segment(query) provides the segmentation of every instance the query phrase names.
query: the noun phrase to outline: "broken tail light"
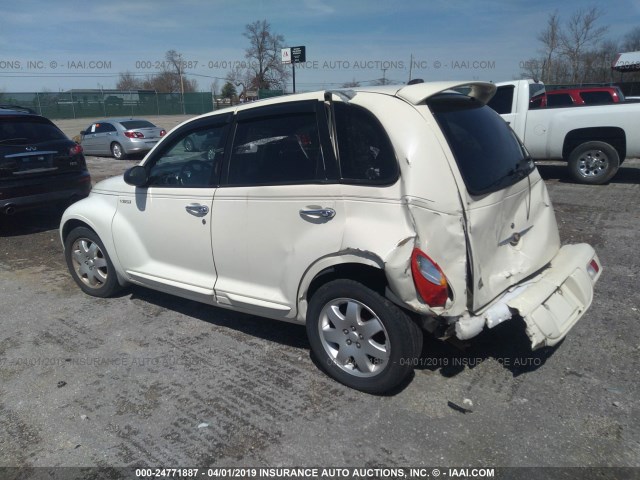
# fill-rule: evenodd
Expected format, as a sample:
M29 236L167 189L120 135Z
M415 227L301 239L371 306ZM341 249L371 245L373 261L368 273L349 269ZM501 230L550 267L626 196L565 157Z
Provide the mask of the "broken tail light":
M412 253L411 262L411 269L415 286L420 296L425 303L432 307L444 307L449 296L449 290L448 283L444 274L438 265L427 255L419 249L415 248Z

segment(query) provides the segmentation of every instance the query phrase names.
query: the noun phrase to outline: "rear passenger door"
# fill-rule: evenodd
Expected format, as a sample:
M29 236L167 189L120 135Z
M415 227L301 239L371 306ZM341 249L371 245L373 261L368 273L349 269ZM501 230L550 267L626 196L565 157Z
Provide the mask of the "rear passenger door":
M345 218L331 145L322 102L313 100L253 108L237 113L232 144L221 186L216 192L212 210L212 244L218 276L215 287L217 302L243 310L283 319L295 317L298 286L304 273L316 260L340 250Z

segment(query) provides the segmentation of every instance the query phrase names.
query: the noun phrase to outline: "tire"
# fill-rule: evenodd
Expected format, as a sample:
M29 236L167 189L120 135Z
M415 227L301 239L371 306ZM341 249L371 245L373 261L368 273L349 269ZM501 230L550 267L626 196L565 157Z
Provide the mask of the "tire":
M187 152L190 152L195 151L195 146L193 140L189 138L186 138L183 143L184 150Z
M582 144L577 147L570 153L568 166L572 177L576 182L586 184L602 184L608 182L616 173L620 165L620 160L618 152L610 144L599 141L590 141Z
M123 148L119 143L115 142L111 144L111 148L112 156L117 160L125 160L127 157L127 155Z
M77 227L68 234L65 240L65 257L68 268L74 280L86 294L97 297L109 297L121 289L115 270L107 252L98 236L90 229L83 227Z
M423 338L421 329L398 307L376 292L353 280L334 280L320 287L310 300L306 324L307 333L313 355L324 370L337 381L349 387L372 394L382 394L400 385L411 373L421 352Z

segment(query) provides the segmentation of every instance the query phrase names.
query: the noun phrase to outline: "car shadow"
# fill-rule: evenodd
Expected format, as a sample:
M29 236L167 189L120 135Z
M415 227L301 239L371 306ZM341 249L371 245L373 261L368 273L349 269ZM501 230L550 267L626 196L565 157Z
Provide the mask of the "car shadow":
M515 318L499 325L490 330L486 329L478 336L467 342L458 342L452 343L436 339L425 332L422 354L414 363L415 370L425 370L438 371L443 377L453 377L461 373L466 369L472 369L489 360L497 361L502 367L510 371L514 377L533 371L541 367L556 352L556 347L531 350L530 341L525 332L524 320ZM265 340L286 346L308 350L311 360L321 370L325 369L311 352L304 326L238 312L204 304L137 286L130 286L129 290L132 299L136 299L201 320L210 324L226 328ZM394 396L402 392L412 381L416 374L412 374L399 385L383 396Z
M544 162L536 162L537 167L540 174L544 180L556 180L562 183L576 183L569 174L566 164L560 164L548 163ZM640 167L635 165L626 165L624 162L616 174L608 183L619 184L640 184Z
M0 237L8 237L21 236L58 229L64 209L57 206L49 205L35 209L18 211L12 215L0 214Z
M530 338L525 334L525 321L517 316L491 329L485 329L477 337L465 342L456 340L450 341L442 341L425 334L422 353L415 369L437 371L444 377L452 377L459 374L467 369L474 369L486 361L491 360L498 362L502 367L510 371L514 377L537 370L553 355L558 347L544 347L532 352Z
M259 338L295 348L309 348L304 325L299 325L235 311L213 306L137 286L130 286L131 299L138 299L152 304L218 326L227 328Z

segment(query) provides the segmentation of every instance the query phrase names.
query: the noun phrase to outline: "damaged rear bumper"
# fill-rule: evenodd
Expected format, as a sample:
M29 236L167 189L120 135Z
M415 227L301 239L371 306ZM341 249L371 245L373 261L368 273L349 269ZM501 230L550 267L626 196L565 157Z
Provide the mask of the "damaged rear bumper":
M486 326L491 328L515 315L521 316L526 324L526 332L532 343L532 349L554 345L561 341L590 306L593 298L594 285L601 274L601 265L593 248L588 243L563 246L547 267L534 277L510 289L479 314L475 316L466 315L459 318L455 326L456 336L463 341L478 334Z

